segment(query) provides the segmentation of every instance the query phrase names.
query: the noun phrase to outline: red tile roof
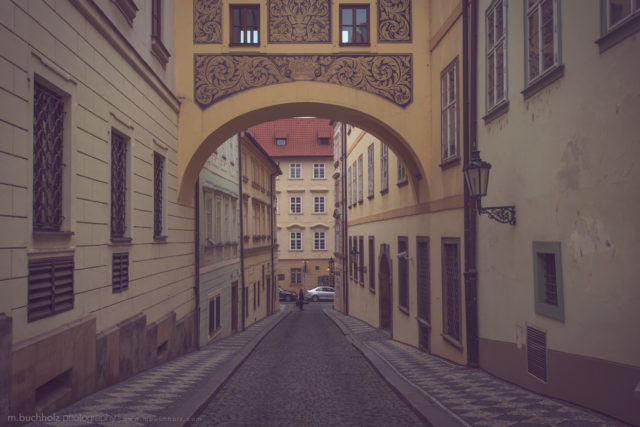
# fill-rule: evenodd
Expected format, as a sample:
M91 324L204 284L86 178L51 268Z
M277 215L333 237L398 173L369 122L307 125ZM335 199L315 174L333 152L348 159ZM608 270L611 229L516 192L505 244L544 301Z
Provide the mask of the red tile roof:
M321 157L326 156L333 157L333 127L328 119L310 118L290 118L260 124L252 127L247 130L267 153L272 157ZM276 146L275 138L286 138L286 146ZM329 145L319 145L318 137L329 137Z

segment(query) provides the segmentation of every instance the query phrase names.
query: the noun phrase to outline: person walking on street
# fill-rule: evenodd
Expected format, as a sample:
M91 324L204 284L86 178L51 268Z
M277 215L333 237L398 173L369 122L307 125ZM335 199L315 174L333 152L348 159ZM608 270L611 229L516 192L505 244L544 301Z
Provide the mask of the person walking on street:
M300 289L299 292L298 297L298 301L299 309L302 310L303 310L304 302L304 295L302 289Z

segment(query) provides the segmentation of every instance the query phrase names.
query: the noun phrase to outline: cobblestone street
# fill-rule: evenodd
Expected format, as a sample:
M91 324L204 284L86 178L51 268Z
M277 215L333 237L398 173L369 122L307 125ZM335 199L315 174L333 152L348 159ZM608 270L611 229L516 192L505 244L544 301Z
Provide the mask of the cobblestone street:
M424 425L421 421L371 367L363 356L347 341L342 333L322 311L331 304L309 303L303 311L296 310L284 319L258 346L253 353L214 397L198 416L201 420L197 426L218 425L270 425L327 426L331 425L354 426Z

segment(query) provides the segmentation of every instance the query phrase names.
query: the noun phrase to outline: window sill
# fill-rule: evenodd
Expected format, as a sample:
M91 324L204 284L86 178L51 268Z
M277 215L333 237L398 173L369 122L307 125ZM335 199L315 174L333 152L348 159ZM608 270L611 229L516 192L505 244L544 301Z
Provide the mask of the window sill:
M166 242L168 236L164 235L158 235L153 237L154 240L160 242Z
M376 293L375 288L369 288L369 291L370 293L375 295Z
M460 341L449 335L442 332L441 336L444 340L445 341L454 347L461 351L463 350L463 347Z
M166 48L161 40L157 36L152 36L151 41L152 41L151 46L151 51L153 55L158 59L163 68L166 68L170 55L171 56L169 52Z
M408 308L402 306L398 306L398 310L406 315L409 315L410 313Z
M425 327L429 328L430 329L432 328L431 323L426 320L419 317L416 317L416 319L419 325Z
M380 190L380 194L384 195L388 193L389 190L387 189L382 189L384 190Z
M408 180L406 178L405 180L397 183L397 187L402 187L407 185L408 184Z
M365 47L369 47L371 46L370 42L362 43L342 43L342 42L338 44L341 47L361 47L359 48Z
M443 170L457 166L460 162L460 157L456 155L445 160L442 160L442 163L438 166Z
M489 111L486 115L481 118L485 121L485 125L488 124L499 117L507 113L509 109L509 102L505 100L499 104L493 107Z
M237 48L238 47L248 47L253 48L260 47L260 43L246 43L234 42L230 42L229 45L229 47Z
M626 22L621 23L597 40L595 42L599 47L599 52L601 53L614 46L630 36L640 31L640 13L636 13L635 16L628 18Z
M324 212L313 212L313 215L325 215L328 213Z
M110 241L111 239L112 244L131 244L132 240L132 238L126 237L111 237Z
M372 195L368 195L367 198L369 200L373 199L374 197L373 193Z
M69 238L74 235L74 232L70 231L56 231L34 230L33 233L33 237L36 238L59 237L62 238Z
M549 70L545 72L546 73L529 84L530 85L521 92L524 96L525 101L563 76L564 69L564 65L560 64L553 67Z

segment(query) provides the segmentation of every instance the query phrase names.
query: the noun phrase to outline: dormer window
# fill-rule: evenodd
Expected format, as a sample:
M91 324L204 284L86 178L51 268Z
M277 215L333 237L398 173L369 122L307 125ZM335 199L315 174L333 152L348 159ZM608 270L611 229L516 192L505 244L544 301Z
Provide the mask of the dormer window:
M319 145L328 146L330 142L330 138L328 137L319 137L318 140Z
M276 146L285 146L287 141L286 138L276 138Z

